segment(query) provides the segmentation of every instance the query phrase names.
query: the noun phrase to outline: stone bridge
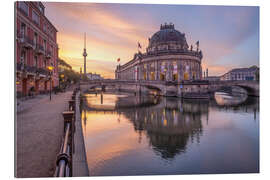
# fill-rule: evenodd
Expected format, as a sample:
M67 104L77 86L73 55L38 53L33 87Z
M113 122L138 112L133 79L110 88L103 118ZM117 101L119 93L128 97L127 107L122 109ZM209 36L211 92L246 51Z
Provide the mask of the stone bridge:
M106 80L87 81L81 82L80 85L81 90L85 91L90 89L101 88L104 90L109 89L114 89L120 91L125 91L137 93L146 93L159 95L166 96L173 96L182 97L197 98L198 96L203 97L206 95L213 94L214 92L227 87L238 87L240 88L249 95L254 96L259 96L259 82L255 81L208 81L200 80L175 82L167 81L161 81L137 80L139 81L131 80L124 80L104 79Z

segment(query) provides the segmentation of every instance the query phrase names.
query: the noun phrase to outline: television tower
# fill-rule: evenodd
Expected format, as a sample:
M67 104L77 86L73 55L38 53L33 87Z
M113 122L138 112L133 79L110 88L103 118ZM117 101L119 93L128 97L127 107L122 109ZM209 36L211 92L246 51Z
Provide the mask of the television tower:
M84 77L86 77L86 59L87 55L86 48L86 35L84 32L84 48L83 52L84 62Z

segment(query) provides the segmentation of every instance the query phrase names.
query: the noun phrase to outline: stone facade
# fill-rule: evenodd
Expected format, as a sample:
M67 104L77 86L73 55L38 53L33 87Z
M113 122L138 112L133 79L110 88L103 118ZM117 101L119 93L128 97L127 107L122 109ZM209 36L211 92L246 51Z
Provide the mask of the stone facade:
M15 44L16 70L16 90L18 96L27 96L31 91L37 94L49 91L51 85L53 89L53 87L58 86L59 81L58 74L58 46L56 41L57 37L57 31L50 21L46 18L45 13L45 9L44 5L40 2L29 2L21 1L15 3L15 18L16 22L15 24L16 40ZM49 73L48 66L54 67ZM52 80L50 84L50 76Z
M145 53L139 52L135 54L133 59L122 66L118 65L115 71L115 78L123 80L138 80L161 81L174 81L179 82L183 80L202 80L202 72L201 61L203 56L201 51L199 51L199 42L197 42L197 48L195 51L191 45L190 49L186 41L185 34L181 33L174 29L174 24L166 24L160 26L160 31L156 32L149 40L149 44L147 48Z
M222 81L243 81L247 80L250 81L254 81L258 80L259 76L259 68L257 66L253 66L249 68L239 68L233 69L221 76L220 79Z

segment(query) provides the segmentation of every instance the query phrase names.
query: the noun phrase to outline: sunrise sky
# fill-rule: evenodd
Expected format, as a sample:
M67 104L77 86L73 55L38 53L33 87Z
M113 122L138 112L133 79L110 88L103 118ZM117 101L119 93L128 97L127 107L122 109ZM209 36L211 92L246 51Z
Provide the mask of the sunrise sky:
M209 75L221 75L233 68L240 67L248 67L254 65L259 65L259 7L221 6L199 6L177 5L160 5L138 4L107 4L85 3L62 3L44 2L45 8L45 14L58 30L57 38L57 42L59 46L59 57L63 59L72 66L75 71L79 71L80 67L83 67L83 35L86 31L87 41L87 72L94 72L99 73L106 78L114 78L114 71L117 64L117 58L121 58L121 65L133 58L135 52L137 52L137 42L141 43L144 52L148 44L148 38L158 31L161 24L172 22L177 30L186 34L186 38L189 45L195 44L198 39L204 56L202 60L203 71L207 67L209 70Z

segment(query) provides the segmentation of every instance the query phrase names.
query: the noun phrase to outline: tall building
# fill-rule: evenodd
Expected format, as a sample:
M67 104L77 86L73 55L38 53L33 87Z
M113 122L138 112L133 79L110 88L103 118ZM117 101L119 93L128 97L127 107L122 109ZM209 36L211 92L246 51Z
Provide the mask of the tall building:
M226 73L220 77L220 80L224 81L231 80L258 80L259 76L259 68L257 66L253 66L249 68L239 68L233 69Z
M143 80L172 81L191 80L200 80L202 77L202 66L201 68L202 53L199 49L199 41L196 42L197 47L196 49L188 45L184 34L175 29L173 24L168 24L164 23L166 24L160 26L160 30L154 34L150 39L149 37L149 43L145 53L140 53L142 52L135 53L133 59L123 65L118 65L115 71L115 78L118 79Z
M84 33L84 48L83 52L84 62L84 77L86 77L86 59L87 55L86 48L86 36Z
M57 30L51 22L46 18L45 13L45 9L44 5L40 2L29 2L21 1L15 3L16 22L15 26L16 30L16 40L15 44L16 54L16 90L18 96L27 96L30 91L35 91L36 94L44 92L49 91L50 85L50 76L52 79L52 88L58 85L59 81L58 76L58 47L56 39L57 39ZM52 67L51 73L49 73L48 66Z

